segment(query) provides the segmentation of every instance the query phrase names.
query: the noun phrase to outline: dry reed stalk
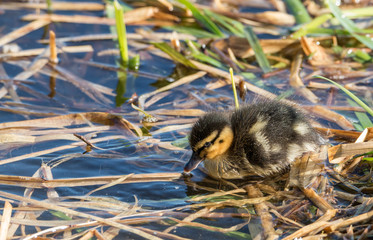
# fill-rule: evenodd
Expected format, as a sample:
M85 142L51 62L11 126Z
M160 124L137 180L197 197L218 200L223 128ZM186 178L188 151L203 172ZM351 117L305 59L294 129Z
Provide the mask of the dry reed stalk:
M87 222L87 220L85 219L64 220L44 220L24 219L18 219L13 217L12 219L11 217L11 223L16 224L28 226L49 227L55 227L68 226L79 225L79 227L87 227L94 226L98 225L97 221L91 222ZM37 208L27 207L22 209L18 208L17 208L13 210L24 211L38 211L42 208Z
M352 123L342 115L330 110L325 107L318 105L315 106L307 108L308 111L323 119L333 122L337 124L342 128L346 130L350 130L355 128L354 127Z
M102 4L90 2L70 2L56 1L54 2L53 3L53 10L56 11L103 11L106 7ZM15 2L5 3L6 2L2 3L1 7L5 9L16 9L20 8L33 9L40 9L47 10L47 5L46 3L26 2L28 3L19 2Z
M158 115L177 116L182 116L197 117L201 116L206 113L205 112L205 111L198 109L171 109L173 110L165 109L157 109L159 110L149 111L150 114Z
M175 225L168 228L163 231L164 233L168 233L176 228L177 228L190 223L198 218L202 217L216 209L218 205L214 206L208 207L206 207L196 212L191 214ZM180 223L181 222L183 223Z
M245 13L233 11L230 11L225 8L212 8L204 5L194 4L199 7L197 8L205 9L209 9L209 10L228 17L236 19L247 19L256 21L262 23L278 25L285 26L291 26L295 24L295 20L294 16L289 14L285 12L273 11L267 11L256 13L251 13L245 12Z
M14 215L13 214L13 219L32 219L34 220L44 212L44 210L40 210L35 214L32 212L28 212L16 211ZM12 223L8 230L8 233L7 238L13 238L14 235L19 227L19 224L13 223ZM23 197L30 198L34 191L34 189L28 188L27 187L24 191ZM23 207L27 208L28 206L29 205L25 202L20 201L18 204L19 207ZM40 171L37 170L32 176L33 177L37 178L41 178ZM21 229L24 236L26 235L24 230L25 226L21 225Z
M335 171L340 173L343 175L345 175L359 164L363 158L363 156L354 158L353 159L354 155L349 155L351 156L344 157L344 158L334 169ZM358 143L365 142L370 129L367 128L363 130L363 131L360 135L356 140L355 143ZM352 160L346 167L346 165L350 159L351 160L352 158ZM334 159L334 161L337 161L337 159Z
M139 97L139 107L143 109L144 109L144 107L146 99L159 93L170 90L179 86L190 83L202 77L207 73L203 71L199 71L199 72L183 77L176 81L164 87L158 89L152 92L144 94Z
M309 81L308 83L308 87L310 88L323 89L329 89L336 88L335 85L327 83L321 83L313 81Z
M274 209L271 209L269 212L273 213L276 217L280 219L284 222L290 224L292 224L296 226L301 228L305 226L304 225L293 220L282 215Z
M7 201L5 201L3 212L3 214L1 218L0 235L0 240L5 240L7 239L7 235L10 221L12 212L12 205Z
M38 55L42 54L45 50L45 48L40 48L36 49L33 49L23 50L19 52L11 53L6 53L0 54L0 59L4 60L8 59L24 57L29 57ZM57 50L55 50L59 53L64 53L62 52L69 53L75 53L88 52L92 52L94 51L92 46L90 45L83 45L79 46L63 46Z
M28 14L24 16L23 15L22 20L27 21L33 21L38 20L36 21L55 22L75 23L88 24L92 24L111 25L115 25L115 19L113 19L102 17L89 16L81 15L70 15L46 14Z
M24 128L16 128L4 129L0 129L0 134L18 134L24 136L39 136L36 138L41 138L43 139L38 139L41 141L45 139L49 139L48 136L50 135L69 134L78 133L101 132L105 131L109 132L112 128L111 126L92 126L90 127L84 127L71 129L67 128L60 129L46 130L40 130L42 129L37 130Z
M372 201L373 197L365 197L358 194L357 195L345 192L334 190L333 189L333 194L338 198L340 198L348 201L361 203L369 201Z
M89 231L80 238L78 239L81 240L88 240L94 237L94 230L91 230Z
M174 9L173 4L171 3L167 0L157 0L157 2L158 2L168 9L168 11L172 12Z
M56 40L59 42L77 42L90 41L94 41L109 40L114 39L118 36L115 34L88 34L90 35L86 35L67 37L57 38ZM172 38L172 33L160 32L162 33L154 32L148 33L147 31L147 35L144 36L143 34L135 33L126 33L127 39L134 40L141 40L146 39L145 37L152 39L168 40ZM194 36L189 34L183 33L178 33L178 38L181 40L198 40ZM40 43L48 43L48 40L43 39L38 41Z
M29 118L25 116L30 116L47 117L52 117L57 115L59 114L54 113L36 112L35 111L23 110L20 109L20 110L15 109L7 108L0 107L0 111L2 111L16 114L20 115L24 115L26 119L27 118Z
M70 187L81 186L85 186L100 185L109 184L113 181L115 181L120 178L127 176L127 175L122 176L122 175L113 176L97 177L77 178L63 179L45 180L41 178L37 178L21 176L16 176L0 175L0 183L8 185L16 185L25 187L40 188ZM121 184L130 183L151 182L158 181L171 181L179 179L181 177L181 173L154 173L152 174L135 174L122 181Z
M274 228L273 221L273 219L271 215L268 210L268 207L265 202L261 202L261 203L254 204L255 209L256 213L260 216L261 222L263 229L263 235L264 239L270 240L274 239L278 239L278 237L279 237ZM259 189L252 185L246 185L245 189L247 193L250 198L254 198L263 197L262 193Z
M96 230L98 229L94 229L93 231L95 236L98 240L107 240L101 233Z
M151 132L152 136L164 133L178 130L189 129L191 128L193 124L184 124L180 125L172 125L161 128Z
M57 52L56 41L55 43L56 36L54 32L53 31L49 31L49 41L50 57L50 61L53 63L57 64L58 62Z
M229 79L229 85L230 83L230 74L227 72L219 69L202 63L194 60L190 60L199 70L207 72L212 75L214 76L218 76L222 77L228 81ZM234 75L234 78L236 82L244 79L242 77L238 75Z
M124 20L126 24L141 22L151 18L155 16L155 14L159 13L159 8L151 6L145 6L147 7L142 7L133 9L124 13Z
M240 188L236 189L228 191L223 191L215 192L215 193L202 196L193 198L187 201L191 201L195 202L203 200L207 198L222 197L220 196L232 195L238 193L243 193L247 192L243 189Z
M346 106L326 106L329 108L333 110L342 111L352 111L356 112L354 111L361 112L366 112L362 107L358 107Z
M115 238L119 233L120 230L116 228L112 227L110 227L110 228L106 230L103 234L103 236L104 236L106 240L111 240Z
M226 233L239 230L250 222L250 219L246 222L235 225L231 227L225 228L211 226L204 224L196 222L187 222L183 221L173 218L170 219L173 220L177 222L182 226L183 225L192 226L190 227L202 228L211 231L215 232ZM210 215L210 213L208 213L204 216L200 216L202 217L205 217Z
M81 15L70 15L48 14L28 14L24 16L23 15L22 20L27 21L33 21L38 19L43 21L56 22L75 23L88 24L115 25L115 19L108 18L104 17L100 17ZM124 15L124 20L127 25L138 23L136 24L142 24L146 20L154 16L159 10L158 8L149 6L151 7L146 7L138 8L128 11Z
M302 66L303 54L301 53L297 53L292 62L291 67L289 80L290 86L291 86L301 95L313 103L318 103L319 99L313 92L306 88L305 88L304 84L299 75L300 74L301 66Z
M335 164L337 164L346 157L349 156L353 156L366 153L372 150L373 148L373 141L356 143L340 144L329 148L328 150L329 162Z
M355 141L359 136L361 134L360 132L344 130L336 129L324 128L316 127L316 130L326 135L332 134L330 135L335 136L337 136L335 137L347 139L351 141ZM367 136L367 140L373 139L373 131L369 131L368 135Z
M119 184L124 181L128 178L134 175L135 174L128 174L130 175L126 175L120 178L109 183L88 192L85 196L88 196L95 192L111 187L116 185Z
M318 220L311 224L305 226L288 236L282 239L285 240L291 240L305 236L312 232L317 232L321 231L324 227L329 225L332 223L328 222L328 221L336 215L337 210L333 209L334 210L327 210L327 212L325 212L324 216L320 217Z
M155 95L148 100L144 105L144 109L149 107L153 105L157 102L161 100L170 95L171 95L171 92L164 92L160 93L156 95Z
M2 165L27 159L30 158L36 157L51 153L60 151L74 148L78 147L85 146L85 143L81 142L77 142L70 144L48 149L35 152L18 156L9 158L7 159L0 160L0 165ZM94 143L116 139L116 140L121 139L126 139L128 138L122 135L114 135L116 136L111 136L100 138L95 139L90 142ZM24 186L28 186L27 184Z
M372 211L365 213L359 215L348 219L340 219L333 222L330 222L332 223L323 229L328 232L333 232L340 228L347 227L356 223L362 222L364 221L368 221L373 219L373 209Z
M74 229L87 227L96 226L99 224L97 221L87 221L86 219L82 219L79 221L84 221L84 223L79 223L80 222L76 221L77 223L75 224L70 225L66 225L63 223L54 227L45 229L37 232L33 234L26 236L28 237L23 238L23 240L31 240L36 238L40 236L51 234L55 234L68 231L68 230L72 230ZM74 223L75 221L73 220L70 222ZM118 231L121 230L115 227ZM21 223L25 221L20 221ZM47 222L49 221L45 221L43 222ZM71 221L66 221L69 222ZM26 224L27 226L27 221Z
M89 123L91 122L104 125L113 126L120 128L126 129L127 122L121 122L122 118L116 115L104 112L86 112L84 113L78 113L59 116L41 119L26 120L3 123L0 123L0 129L21 128L63 128L68 126L72 126L84 124L92 125ZM91 125L88 129L93 127Z
M226 85L231 84L230 79L229 81L230 77L229 73L221 70L199 62L194 60L190 61L199 69L203 71L205 71L211 74L212 75L217 75L224 78L226 82L225 86ZM276 95L270 92L260 88L250 83L246 82L244 82L247 89L248 90L267 98L273 99L277 97ZM235 75L234 78L237 87L238 84L239 86L240 81L244 81L241 76Z
M323 198L316 193L313 189L309 188L301 188L302 191L308 199L310 199L321 211L325 213L328 210L334 210L334 208Z
M20 28L18 28L15 30L5 35L0 38L0 46L2 46L19 38L29 33L42 27L43 27L51 22L50 20L46 19L39 19L37 18L36 20Z
M28 203L33 204L40 207L52 210L58 211L75 216L82 217L80 218L92 219L104 224L119 228L123 230L127 231L145 238L146 239L154 239L159 240L161 239L157 237L144 232L139 230L135 228L130 227L126 225L120 224L112 220L108 219L101 218L94 215L84 213L73 210L50 203L44 201L40 201L23 197L13 194L8 193L1 191L0 190L0 195L1 195L8 198L17 200Z

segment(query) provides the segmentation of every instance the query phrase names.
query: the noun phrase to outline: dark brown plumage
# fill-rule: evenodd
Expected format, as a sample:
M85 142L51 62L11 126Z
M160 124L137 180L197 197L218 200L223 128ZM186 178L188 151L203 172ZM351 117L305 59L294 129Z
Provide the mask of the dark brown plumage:
M193 153L191 158L184 168L184 172L189 172L196 168L200 162L204 162L205 167L209 175L216 178L222 178L231 179L242 178L248 175L256 174L265 176L280 172L289 166L291 162L305 152L316 150L319 146L321 141L319 136L308 122L304 115L295 108L279 101L267 101L263 102L244 106L237 110L229 112L211 112L201 117L194 125L191 131L189 140Z

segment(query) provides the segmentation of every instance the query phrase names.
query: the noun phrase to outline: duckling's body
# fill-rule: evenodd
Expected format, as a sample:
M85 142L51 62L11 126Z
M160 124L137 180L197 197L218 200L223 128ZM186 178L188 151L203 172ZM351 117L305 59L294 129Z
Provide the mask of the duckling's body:
M288 167L293 160L304 152L313 151L317 149L320 143L320 138L304 116L293 107L284 103L277 101L268 101L244 106L237 110L230 112L212 112L203 116L194 124L189 139L193 154L191 158L184 168L184 172L189 172L194 169L203 161L208 174L216 178L235 179L254 174L266 176L279 172Z

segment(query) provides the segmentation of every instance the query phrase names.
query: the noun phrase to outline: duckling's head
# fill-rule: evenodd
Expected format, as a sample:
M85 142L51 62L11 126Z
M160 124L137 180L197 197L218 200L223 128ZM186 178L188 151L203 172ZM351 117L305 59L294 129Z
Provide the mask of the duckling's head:
M214 112L213 113L209 113L200 118L194 125L192 128L189 139L190 145L193 151L191 158L184 168L184 172L189 172L196 168L202 161L207 160L218 160L227 153L227 151L231 145L233 140L233 133L228 117L222 113Z

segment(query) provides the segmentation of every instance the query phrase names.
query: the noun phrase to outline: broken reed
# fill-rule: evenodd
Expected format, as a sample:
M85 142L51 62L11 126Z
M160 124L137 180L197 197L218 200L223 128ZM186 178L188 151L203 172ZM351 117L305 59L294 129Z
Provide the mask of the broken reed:
M127 42L126 29L124 19L123 10L121 6L118 2L117 0L114 1L115 17L117 34L118 42L120 53L121 60L123 64L123 65L128 66L129 57L128 56L128 47Z

